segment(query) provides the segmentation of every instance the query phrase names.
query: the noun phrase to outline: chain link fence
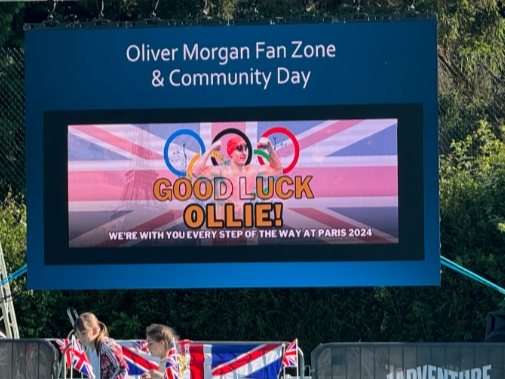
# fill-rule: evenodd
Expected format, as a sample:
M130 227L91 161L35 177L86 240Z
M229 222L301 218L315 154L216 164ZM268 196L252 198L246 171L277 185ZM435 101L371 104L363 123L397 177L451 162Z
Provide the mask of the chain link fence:
M449 154L452 140L459 141L476 129L481 121L487 121L497 130L505 121L505 76L491 57L458 57L449 59L439 54L438 68L439 92L439 154ZM23 203L26 185L25 174L25 129L24 56L24 51L20 49L0 48L0 203L11 193L16 202Z
M439 153L445 155L450 152L451 141L460 141L477 129L480 123L484 121L490 124L497 136L501 136L500 128L505 124L505 74L498 61L491 57L481 56L459 56L449 59L439 54L438 64L439 136Z
M24 73L24 49L8 49L0 48L0 203L10 194L17 202L24 203L24 195L26 186L25 171L25 106Z

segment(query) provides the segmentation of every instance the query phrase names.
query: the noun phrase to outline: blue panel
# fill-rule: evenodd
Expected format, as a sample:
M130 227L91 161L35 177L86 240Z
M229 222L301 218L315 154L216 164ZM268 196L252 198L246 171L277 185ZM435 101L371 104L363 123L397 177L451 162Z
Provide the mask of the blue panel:
M68 161L93 160L129 160L128 158L85 140L75 135L69 134L68 137Z
M319 124L324 121L312 121L300 122L281 121L277 122L258 122L258 137L260 137L268 130L274 127L283 127L289 130L296 135L300 133L304 132L315 126ZM275 134L269 138L274 142L280 143L290 139L286 136L281 134ZM275 140L272 138L275 137Z
M379 132L369 137L328 155L331 156L348 156L371 155L369 156L378 155L397 155L397 126L396 124Z

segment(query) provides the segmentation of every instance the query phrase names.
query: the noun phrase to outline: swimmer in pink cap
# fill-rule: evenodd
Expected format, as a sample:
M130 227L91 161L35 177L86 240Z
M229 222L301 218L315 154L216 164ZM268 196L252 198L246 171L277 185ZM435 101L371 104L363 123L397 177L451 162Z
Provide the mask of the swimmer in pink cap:
M218 140L198 159L193 168L193 174L197 177L204 177L212 180L216 179L233 188L233 190L229 197L222 201L216 200L216 216L223 217L224 203L233 203L235 206L235 217L242 217L243 211L243 205L248 199L248 194L255 192L256 178L263 177L263 181L265 186L268 178L278 176L282 174L282 164L271 142L268 138L261 138L258 143L258 147L264 149L268 152L270 159L269 165L261 166L253 163L246 165L247 158L249 153L247 144L241 136L235 136L228 141L226 149L230 160L230 165L216 166L211 165L206 165L208 159L212 152L221 150L222 146L222 142Z

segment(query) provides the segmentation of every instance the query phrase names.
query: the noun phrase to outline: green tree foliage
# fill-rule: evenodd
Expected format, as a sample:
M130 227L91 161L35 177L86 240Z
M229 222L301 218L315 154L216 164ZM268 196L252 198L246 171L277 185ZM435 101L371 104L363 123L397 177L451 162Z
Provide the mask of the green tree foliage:
M11 282L10 286L15 303L15 309L20 326L22 338L37 337L44 334L46 324L50 321L53 314L51 309L56 299L50 292L44 291L26 291L26 274ZM26 251L27 247L26 234L27 227L26 220L26 207L17 199L15 200L9 193L4 202L0 202L0 239L6 263L8 273L12 273L26 264Z
M181 337L196 340L291 340L297 336L306 356L320 343L344 341L483 341L487 313L505 305L500 294L444 267L441 287L313 288L217 289L197 290L49 291L27 291L14 299L22 337L64 337L71 328L66 315L66 307L93 312L108 325L111 335L116 338L142 338L146 326L155 322L165 323L174 327ZM505 287L503 247L505 243L505 155L503 127L504 111L504 37L503 4L494 0L422 0L414 2L417 11L439 13L439 110L441 145L440 193L442 255ZM0 209L0 237L11 271L23 265L26 246L25 209L9 196ZM21 24L42 22L47 16L45 4L35 3L0 6L0 22L9 26L0 30L0 45L17 46L22 44ZM132 0L105 2L105 18L119 21L144 19L150 12L150 3ZM199 0L179 1L161 0L156 14L163 19L193 19L199 15ZM303 1L289 0L264 0L259 2L259 13L265 17L291 17L304 13ZM94 1L58 4L55 17L62 22L90 20L96 13ZM252 14L247 1L211 0L208 7L210 17L239 18ZM348 14L355 11L350 3L337 0L321 0L309 3L314 14L322 16ZM391 13L406 10L407 3L399 0L362 0L362 10L371 13ZM14 288L22 288L25 278L15 280ZM170 273L148 272L144 275L165 275Z
M415 2L416 10L420 12L430 12L439 14L439 41L441 54L447 58L456 55L474 56L485 55L496 57L494 64L498 67L502 67L504 29L502 12L504 8L502 1L492 0L420 0ZM0 22L7 27L0 31L0 46L19 46L22 40L22 32L20 28L23 23L39 23L47 18L47 6L38 2L25 4L15 3L0 4ZM138 20L149 17L151 8L150 1L124 0L105 1L104 17L115 21ZM158 5L157 16L163 19L174 19L191 20L200 15L200 1L196 0L177 1L173 0L161 0ZM75 21L88 21L97 15L95 1L78 1L59 3L54 15L56 19L62 22ZM259 14L264 17L287 17L298 16L304 13L306 4L301 0L259 0L258 5ZM249 0L209 0L207 8L211 17L228 19L242 17L251 14L250 4ZM348 0L316 0L307 2L309 9L316 15L341 15L354 13L353 1ZM361 10L369 13L388 14L406 11L410 2L401 0L362 0Z
M441 145L441 152L447 154L452 140L459 141L475 131L482 120L491 124L494 134L499 135L499 127L503 122L505 115L503 96L505 89L503 82L505 63L505 23L503 17L503 3L495 0L490 1L442 0L435 2L429 0L418 8L423 8L429 4L436 5L436 11L439 15L438 30L439 42L438 46L439 60L439 105Z
M23 53L18 50L5 50L0 47L0 145L1 149L0 170L0 199L2 199L10 192L17 196L25 192L25 181L24 174L25 170L24 121L24 60Z
M19 33L23 30L19 26L19 21L22 20L20 13L22 14L26 4L19 2L0 3L0 47L4 46L21 47L23 46L23 41L19 37Z
M82 291L40 291L16 298L16 304L22 336L65 337L72 328L66 314L66 307L75 306L80 312L93 311L108 327L111 335L116 338L144 338L145 327L153 323L164 323L174 327L181 337L194 340L265 341L290 341L298 337L301 347L307 356L319 343L336 342L426 342L483 341L485 332L485 322L488 311L497 309L501 295L456 273L443 270L442 287L398 288L298 288L179 290Z
M501 138L496 137L487 122L481 122L477 130L462 141L453 143L451 154L441 159L441 194L440 199L441 205L442 237L442 253L450 259L455 259L465 266L470 264L480 272L487 275L490 279L505 284L505 276L503 272L505 261L503 255L505 243L505 151L504 134L505 128L501 128Z
M0 242L2 246L3 252L6 258L6 264L8 272L12 273L22 267L26 262L26 209L24 205L20 205L8 194L4 202L0 202Z
M500 293L444 268L441 287L400 288L296 288L172 290L70 291L24 291L14 299L21 335L25 337L65 337L72 328L66 315L66 307L93 312L108 325L111 335L116 338L143 338L145 327L153 323L165 323L174 327L181 337L196 340L291 340L298 337L306 355L320 343L344 341L411 341L483 341L486 313L502 306ZM503 283L503 257L500 248L505 245L503 225L505 187L504 144L495 138L488 125L483 123L477 132L463 143L454 143L453 154L442 159L442 171L446 179L441 180L442 228L443 254L497 283ZM26 248L26 210L11 198L7 198L0 211L0 237L10 273L24 264ZM27 278L23 277L14 281L13 290L22 288ZM82 277L75 280L86 280L86 268L82 267ZM145 275L165 275L158 272L146 272Z

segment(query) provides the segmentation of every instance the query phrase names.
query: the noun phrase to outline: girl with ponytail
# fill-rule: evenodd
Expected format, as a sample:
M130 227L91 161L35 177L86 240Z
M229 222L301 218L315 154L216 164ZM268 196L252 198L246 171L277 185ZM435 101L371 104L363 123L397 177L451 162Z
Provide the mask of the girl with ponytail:
M74 324L74 329L76 337L83 346L92 366L95 379L116 379L118 375L122 373L127 369L127 365L124 360L121 347L116 342L109 338L107 328L104 323L99 321L93 313L83 313L77 319Z

